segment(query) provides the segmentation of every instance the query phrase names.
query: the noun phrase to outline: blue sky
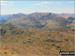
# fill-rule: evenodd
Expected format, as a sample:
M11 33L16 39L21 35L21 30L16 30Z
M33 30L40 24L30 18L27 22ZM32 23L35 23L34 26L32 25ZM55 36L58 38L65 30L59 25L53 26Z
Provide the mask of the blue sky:
M74 1L1 1L1 14L10 14L23 13L27 14L37 12L46 12L59 13L74 13Z

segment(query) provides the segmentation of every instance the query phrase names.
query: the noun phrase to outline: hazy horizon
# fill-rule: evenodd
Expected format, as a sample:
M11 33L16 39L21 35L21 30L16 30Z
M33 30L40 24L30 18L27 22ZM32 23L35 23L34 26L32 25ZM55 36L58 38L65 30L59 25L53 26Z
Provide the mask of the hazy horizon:
M27 15L35 13L52 13L54 12L34 12L30 13L27 13L29 14L23 13L18 13L6 14L1 14L1 17L3 15L7 15L18 14L23 14ZM75 13L54 13L55 14L75 14Z

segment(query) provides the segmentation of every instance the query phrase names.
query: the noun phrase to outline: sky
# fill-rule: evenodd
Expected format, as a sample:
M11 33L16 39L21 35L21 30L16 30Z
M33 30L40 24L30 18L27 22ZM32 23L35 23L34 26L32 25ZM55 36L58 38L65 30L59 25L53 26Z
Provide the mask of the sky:
M21 13L28 14L36 12L46 12L59 13L74 13L74 1L67 1L63 0L65 1L0 1L1 11L1 13L2 15L7 14L12 14Z

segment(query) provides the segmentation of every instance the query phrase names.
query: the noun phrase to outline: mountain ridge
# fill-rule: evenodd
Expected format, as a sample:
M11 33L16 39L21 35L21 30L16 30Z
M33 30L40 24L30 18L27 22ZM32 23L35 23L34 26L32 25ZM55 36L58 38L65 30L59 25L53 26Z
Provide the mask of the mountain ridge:
M68 24L70 27L70 23L71 25L73 20L72 19L73 19L70 15L71 19L70 20L68 16L68 18L66 18L62 15L60 15L53 13L43 13L35 12L37 13L25 14L21 13L9 15L7 16L3 19L3 23L10 23L18 25L23 27L27 27L40 28L47 28L60 27L66 26L66 28ZM2 20L1 18L0 20ZM65 14L64 13L64 15L65 15Z

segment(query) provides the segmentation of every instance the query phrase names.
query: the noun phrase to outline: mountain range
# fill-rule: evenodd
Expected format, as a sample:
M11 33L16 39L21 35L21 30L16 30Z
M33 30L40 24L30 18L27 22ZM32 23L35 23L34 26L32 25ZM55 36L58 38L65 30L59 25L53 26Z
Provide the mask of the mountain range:
M8 15L3 16L5 15L1 16L0 21L0 22L5 23L9 23L13 24L27 28L31 27L34 28L50 28L63 27L67 27L72 28L74 26L75 16L71 14L62 14L48 13L43 13L35 12L37 13L27 14L23 14L21 13Z

